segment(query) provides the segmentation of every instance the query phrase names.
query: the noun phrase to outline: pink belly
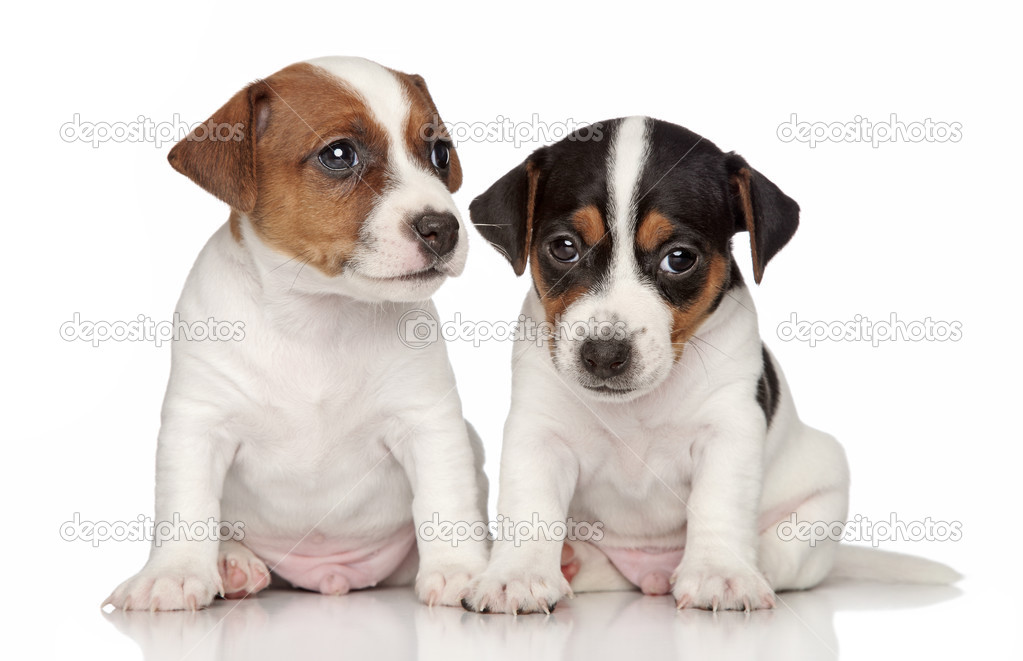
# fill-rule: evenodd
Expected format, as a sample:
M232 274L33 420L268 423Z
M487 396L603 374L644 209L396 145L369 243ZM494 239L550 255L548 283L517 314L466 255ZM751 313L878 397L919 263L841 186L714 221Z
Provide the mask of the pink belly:
M415 545L414 527L410 524L389 537L372 542L348 543L334 539L324 539L316 532L299 542L261 538L247 534L244 544L268 565L271 571L296 587L331 594L343 594L351 590L374 586L394 572L406 558Z
M653 595L667 594L670 590L670 578L680 563L684 549L637 549L603 546L597 546L623 575L646 594Z

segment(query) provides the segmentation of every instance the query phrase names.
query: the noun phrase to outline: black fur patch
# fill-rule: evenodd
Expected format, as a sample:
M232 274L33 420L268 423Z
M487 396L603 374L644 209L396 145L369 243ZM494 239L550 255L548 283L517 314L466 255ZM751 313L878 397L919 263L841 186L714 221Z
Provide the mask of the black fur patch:
M779 381L771 358L765 346L762 345L762 352L763 370L757 387L757 401L764 413L769 427L778 407L779 387Z

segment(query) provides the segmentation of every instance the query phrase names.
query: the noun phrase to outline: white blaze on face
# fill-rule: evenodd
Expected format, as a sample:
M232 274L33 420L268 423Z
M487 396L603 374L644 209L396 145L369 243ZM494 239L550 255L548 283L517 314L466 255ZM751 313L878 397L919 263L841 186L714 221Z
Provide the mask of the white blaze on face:
M623 120L614 135L607 166L608 194L607 222L613 249L611 262L604 280L596 293L583 297L570 307L564 319L569 323L619 324L615 328L623 328L632 343L633 371L630 386L644 392L656 386L670 371L673 359L670 336L671 316L656 288L640 279L640 268L635 257L635 235L638 201L647 192L638 189L650 148L648 119L641 117L631 117ZM554 361L561 371L585 382L589 381L578 356L583 342L558 342Z
M351 57L327 57L308 61L339 78L363 98L375 121L386 131L388 142L388 162L386 166L391 176L391 184L384 190L378 190L374 208L364 222L362 230L363 241L353 254L350 263L359 274L373 278L393 278L429 268L433 261L423 253L420 241L410 227L410 221L426 212L442 213L449 212L459 219L459 241L447 261L444 273L458 275L464 266L467 249L466 230L449 192L440 178L409 153L405 135L409 119L411 102L402 83L394 73L372 61Z

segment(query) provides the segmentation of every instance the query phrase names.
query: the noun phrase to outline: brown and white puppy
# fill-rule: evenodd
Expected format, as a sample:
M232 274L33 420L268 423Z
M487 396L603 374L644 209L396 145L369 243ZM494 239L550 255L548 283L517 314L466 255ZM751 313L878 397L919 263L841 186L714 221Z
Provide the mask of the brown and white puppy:
M176 311L184 321L213 319L244 324L244 340L232 342L175 341L157 452L156 521L230 522L244 537L190 539L178 532L154 544L146 567L115 590L107 602L121 608L171 610L204 607L217 593L243 597L267 587L270 570L295 586L328 594L413 579L420 598L430 603L455 604L472 576L486 565L485 545L417 541L416 524L434 517L454 521L481 521L486 495L481 443L464 420L443 342L413 351L400 342L397 325L405 311L433 306L428 300L447 277L461 273L466 258L466 231L450 194L461 185L461 168L422 77L395 72L365 59L330 57L292 65L243 89L169 153L170 164L231 207L230 220L207 242L187 280Z
M601 123L600 140L589 130L537 151L471 203L470 212L482 235L506 255L519 275L529 268L534 286L522 308L526 318L551 322L557 330L545 344L523 337L515 348L512 404L505 430L498 512L518 532L514 539L497 539L488 569L476 580L464 606L475 611L548 612L562 596L574 591L638 588L649 594L673 594L679 607L750 609L771 607L777 590L813 587L836 566L847 574L922 582L954 580L956 573L936 563L855 549L826 538L815 544L780 536L777 525L792 518L809 523L845 521L848 497L848 469L843 450L834 438L800 422L780 367L761 342L753 301L731 253L733 235L749 233L755 281L797 229L799 206L744 159L679 126L640 116ZM600 528L602 537L572 541L563 578L561 566L563 543L551 531L571 532L570 521Z

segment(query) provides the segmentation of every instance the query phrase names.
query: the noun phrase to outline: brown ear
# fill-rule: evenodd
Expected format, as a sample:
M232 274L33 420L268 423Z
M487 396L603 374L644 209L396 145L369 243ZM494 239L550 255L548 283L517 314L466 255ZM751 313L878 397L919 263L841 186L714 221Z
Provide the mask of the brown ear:
M255 141L264 129L269 118L269 88L260 81L238 92L203 124L198 126L185 138L176 144L168 154L168 160L174 169L188 177L201 187L240 212L250 212L255 208L257 196L255 173Z
M444 125L423 77L417 74L408 74L392 69L390 70L405 83L411 94L417 95L428 110L431 117L431 123L438 136L452 142ZM458 154L453 143L450 150L450 161L448 175L446 184L449 192L454 193L461 187L463 177ZM414 135L409 137L413 143L422 136Z
M735 216L735 231L749 231L755 283L760 284L764 269L771 258L780 251L796 232L799 220L799 206L768 179L748 165L744 159L733 152L728 155L727 162Z

